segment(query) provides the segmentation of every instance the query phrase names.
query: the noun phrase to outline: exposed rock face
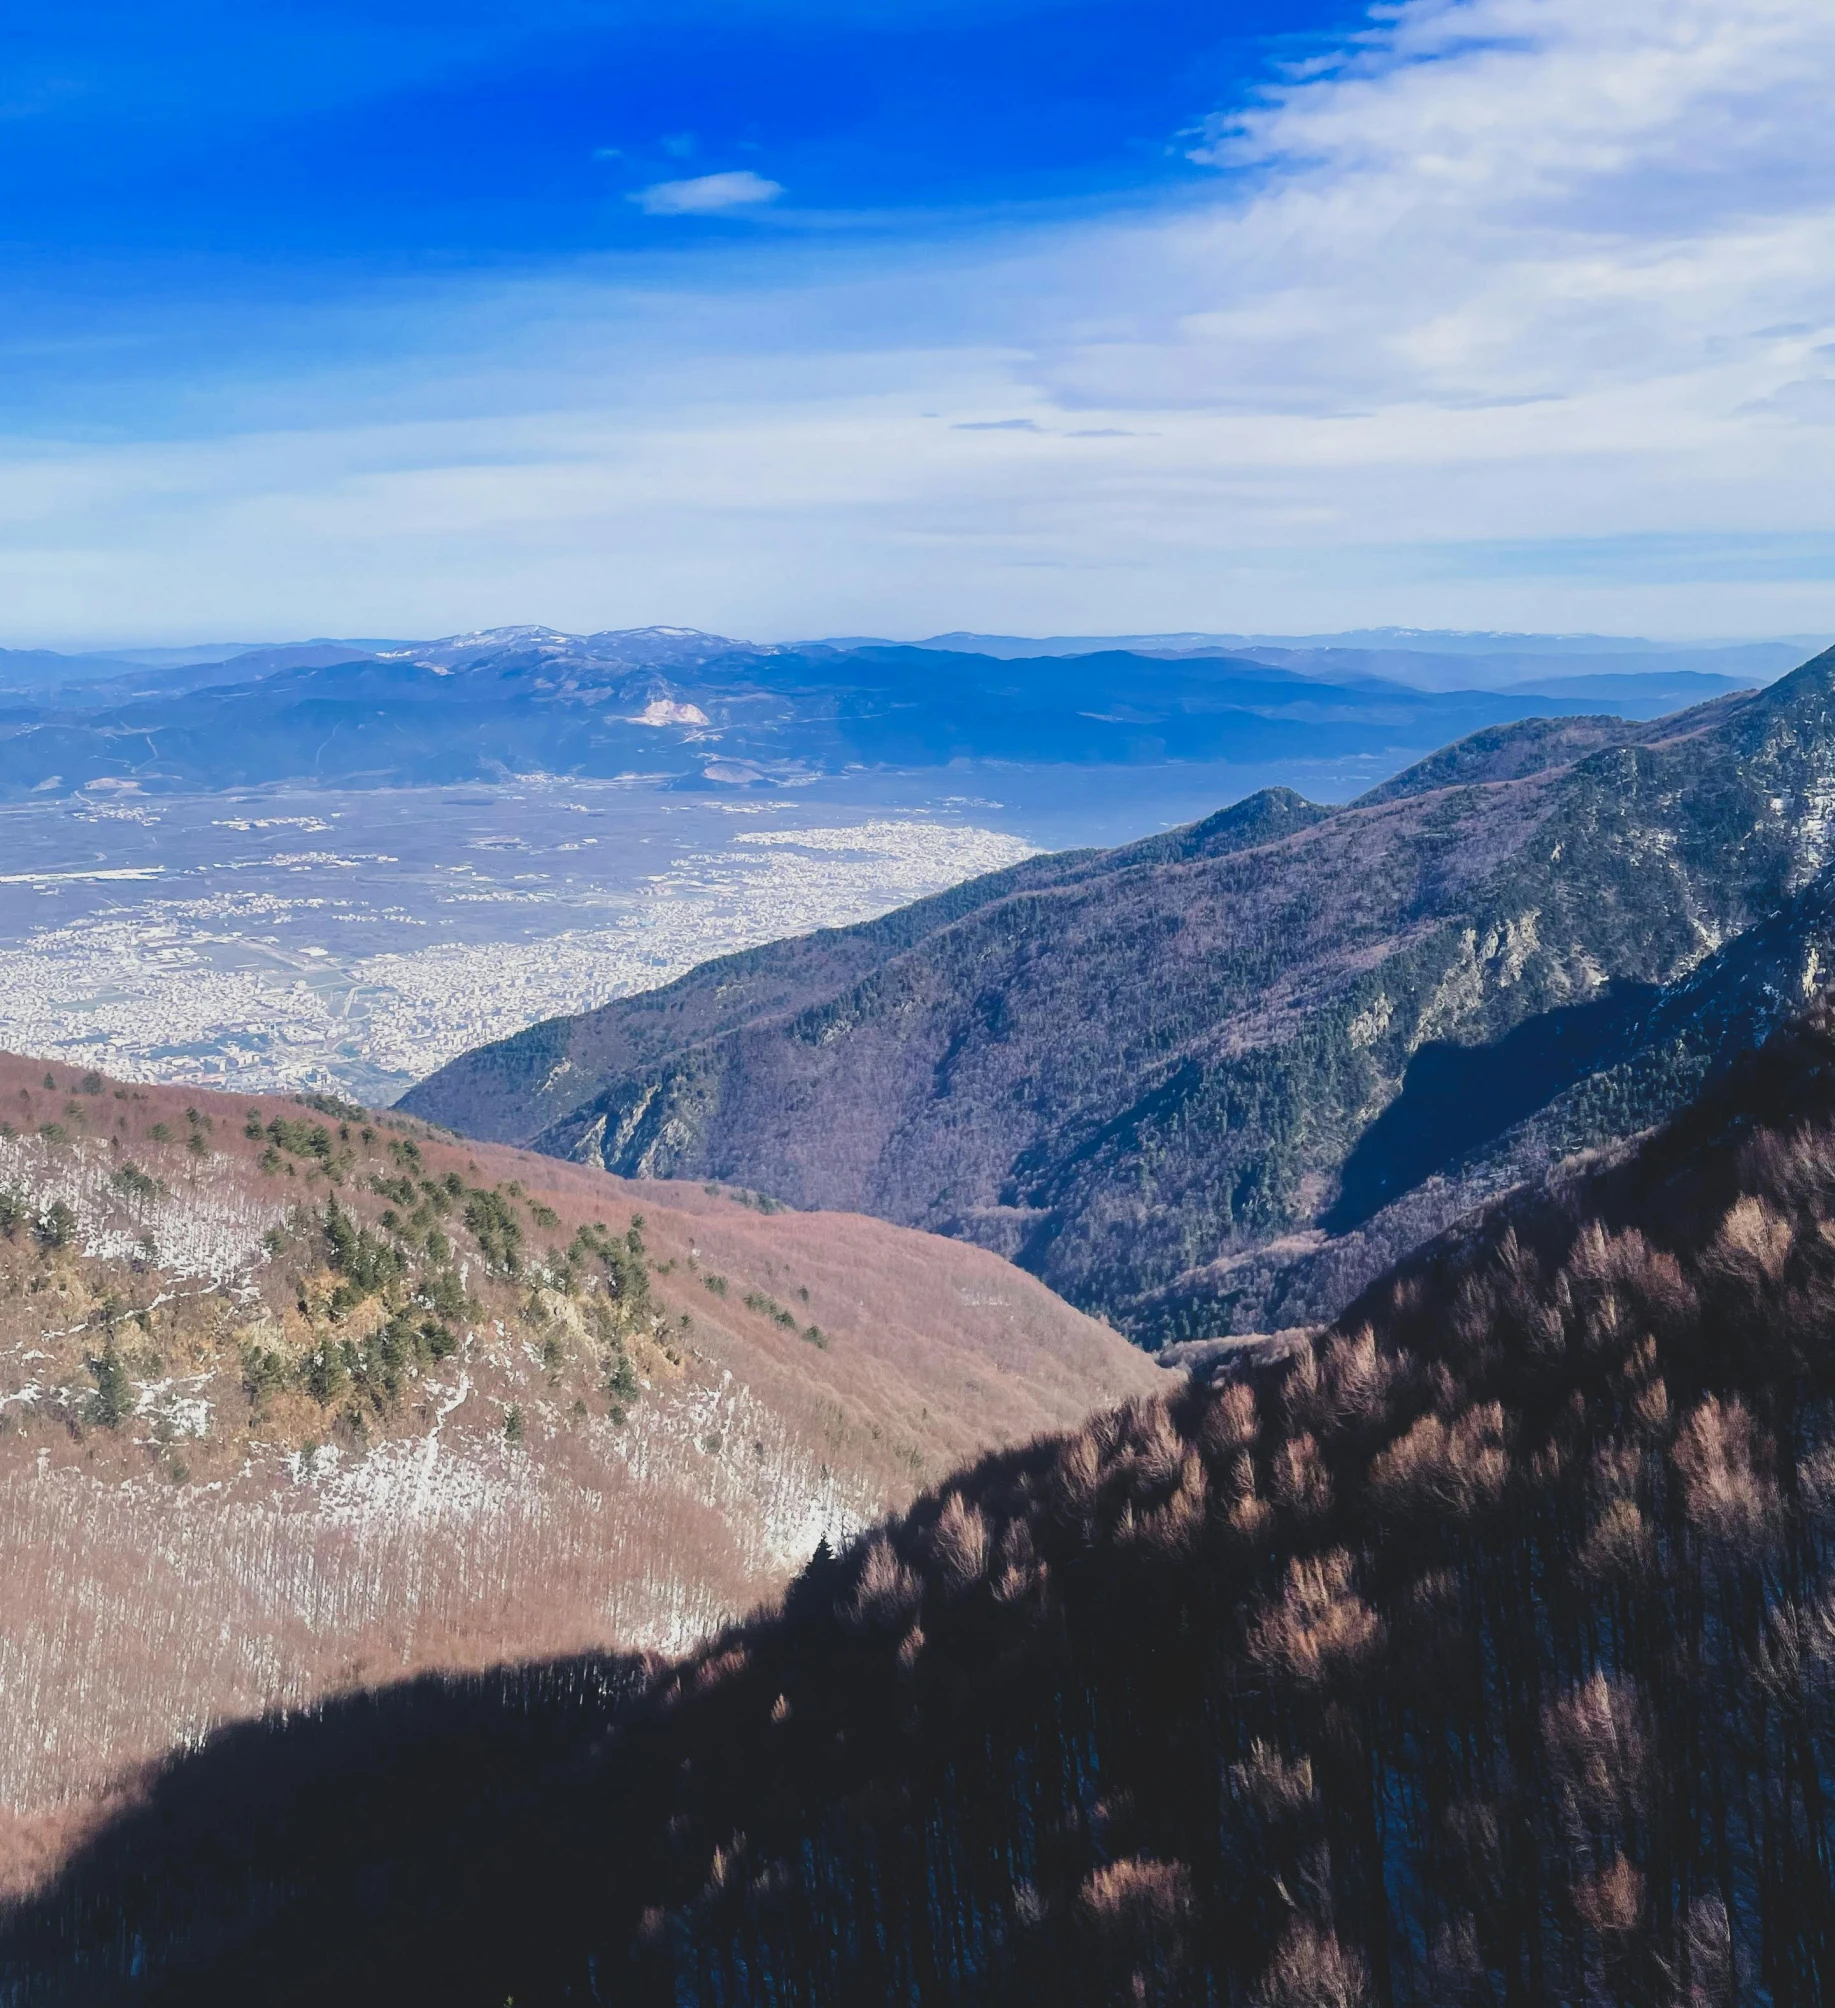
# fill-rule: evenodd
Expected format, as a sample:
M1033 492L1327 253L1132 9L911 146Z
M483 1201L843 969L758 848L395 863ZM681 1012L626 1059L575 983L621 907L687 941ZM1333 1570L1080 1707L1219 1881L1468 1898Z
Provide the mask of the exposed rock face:
M1040 859L863 927L818 935L707 965L671 986L464 1056L404 1098L419 1114L623 1172L739 1179L802 1207L849 1207L979 1241L1148 1341L1300 1324L1329 1316L1389 1260L1471 1204L1561 1155L1647 1127L1800 1000L1834 958L1826 880L1835 787L1835 651L1767 690L1645 725L1599 719L1536 721L1463 740L1342 811L1273 791L1184 830L1113 852Z

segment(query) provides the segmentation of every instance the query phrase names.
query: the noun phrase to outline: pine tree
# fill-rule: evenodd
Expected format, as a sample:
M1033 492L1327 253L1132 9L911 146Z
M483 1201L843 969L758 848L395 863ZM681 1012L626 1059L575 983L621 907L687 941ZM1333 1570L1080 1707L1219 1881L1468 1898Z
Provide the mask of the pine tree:
M112 1335L103 1352L90 1358L87 1364L97 1384L96 1393L90 1404L90 1418L105 1428L116 1429L133 1413L135 1395Z

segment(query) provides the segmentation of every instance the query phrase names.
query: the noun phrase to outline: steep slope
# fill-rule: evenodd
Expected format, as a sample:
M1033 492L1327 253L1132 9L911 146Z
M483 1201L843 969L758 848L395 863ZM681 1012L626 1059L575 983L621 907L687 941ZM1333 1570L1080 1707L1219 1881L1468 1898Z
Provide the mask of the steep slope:
M1486 1214L1420 1253L1290 1359L1098 1416L1082 1430L982 1460L839 1557L817 1557L784 1605L666 1669L598 1659L397 1690L223 1739L175 1768L6 1933L12 2000L522 2003L770 2003L1321 2004L1823 2002L1835 1981L1829 1770L1835 1745L1835 1012L1824 1002L1637 1152Z
M543 1021L503 1041L461 1055L397 1104L410 1114L436 1107L444 1113L428 1117L489 1141L520 1142L569 1113L604 1081L658 1063L676 1051L742 1026L753 1019L795 1013L821 1001L964 915L1016 891L1052 884L1097 852L1033 858L848 929L824 929L722 958L663 988L635 994L628 1009Z
M521 1153L465 1144L400 1118L115 1084L0 1058L0 1470L0 1802L12 1815L13 1874L113 1777L220 1722L300 1703L373 1674L598 1647L681 1649L780 1584L824 1534L839 1540L979 1448L1074 1418L1103 1392L1153 1385L1156 1371L1122 1340L985 1254L865 1219L766 1212L740 1194L631 1184Z
M544 1021L500 1042L463 1054L400 1099L399 1107L483 1138L521 1143L576 1110L583 1092L754 1021L786 1018L823 1002L954 923L1017 894L1066 884L1110 866L1113 854L1082 851L1035 857L848 929L824 929L719 959L668 985L583 1016ZM1326 814L1289 791L1272 789L1188 828L1142 841L1120 854L1144 864L1223 855L1307 826Z
M799 1206L853 1207L979 1241L1148 1340L1280 1323L1287 1264L1307 1264L1306 1315L1333 1312L1395 1249L1380 1233L1321 1267L1320 1251L1411 1193L1414 1238L1452 1218L1461 1165L1486 1147L1517 1176L1540 1148L1520 1124L1566 1095L1568 1144L1602 1141L1675 1106L1726 1046L1678 1065L1640 1097L1571 1099L1585 1077L1631 1064L1676 1035L1667 991L1804 891L1829 859L1835 782L1835 651L1766 690L1645 725L1586 718L1489 729L1436 755L1347 809L1326 813L1277 795L1176 835L1087 860L1033 860L1023 881L961 890L947 926L889 922L693 972L675 985L459 1062L410 1093L404 1105L463 1129L474 1123L618 1170L738 1178ZM1463 1129L1380 1120L1450 1056L1493 1047L1512 1093L1468 1100ZM1800 1001L1817 967L1808 943L1757 1023ZM746 986L767 969L782 983L748 1010ZM1374 1156L1398 1135L1409 1141L1386 1165Z
M1826 867L1778 909L1665 987L1621 983L1596 1000L1538 1014L1486 1045L1429 1042L1410 1059L1397 1095L1361 1135L1342 1167L1337 1197L1315 1230L1230 1256L1180 1278L1158 1301L1140 1307L1144 1323L1187 1335L1257 1320L1278 1329L1328 1321L1377 1274L1459 1215L1570 1157L1658 1123L1770 1033L1835 966L1835 869Z

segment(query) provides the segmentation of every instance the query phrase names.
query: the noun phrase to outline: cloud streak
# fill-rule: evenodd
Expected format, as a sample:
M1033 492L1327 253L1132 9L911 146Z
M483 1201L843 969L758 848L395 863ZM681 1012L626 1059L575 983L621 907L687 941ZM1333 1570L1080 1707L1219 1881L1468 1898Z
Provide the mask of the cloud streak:
M650 216L702 216L771 203L785 192L782 185L748 169L651 184L628 198Z
M1123 254L1134 269L1151 266L1150 316L1118 339L1097 337L1065 369L1068 384L1108 398L1181 399L1312 414L1414 399L1448 409L1558 398L1702 370L1766 381L1809 349L1835 303L1827 257L1835 186L1835 132L1822 110L1826 80L1835 70L1835 14L1803 0L1410 0L1387 28L1364 35L1341 64L1216 121L1194 152L1231 178L1232 196L1208 212L1141 235Z

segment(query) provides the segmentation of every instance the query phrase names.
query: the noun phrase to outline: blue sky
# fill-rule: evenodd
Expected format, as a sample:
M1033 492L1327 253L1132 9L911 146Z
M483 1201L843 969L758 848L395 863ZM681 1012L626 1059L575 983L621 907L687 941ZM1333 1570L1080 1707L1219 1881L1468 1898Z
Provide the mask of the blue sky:
M1835 502L1825 468L1835 397L1835 152L1825 112L1835 24L1802 0L1412 0L1374 15L1324 0L833 0L317 2L108 0L79 11L24 0L0 49L0 605L0 642L76 643L313 632L421 634L518 619L585 627L668 620L757 635L944 629L1320 628L1378 622L1756 633L1835 628Z
M1176 136L1358 15L1327 0L976 0L976 4L765 4L763 0L675 0L675 4L223 5L137 0L136 4L44 11L11 50L1 156L16 245L56 269L71 251L401 270L454 259L468 266L692 241L679 221L661 229L628 195L656 184L739 172L779 182L802 210L897 220L1008 204L1085 203L1200 178Z

